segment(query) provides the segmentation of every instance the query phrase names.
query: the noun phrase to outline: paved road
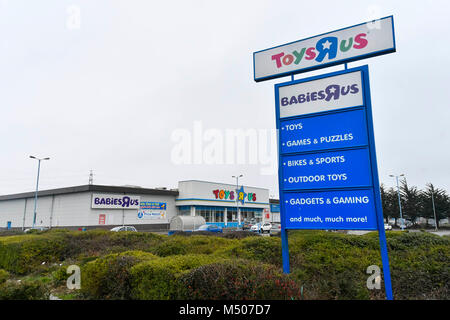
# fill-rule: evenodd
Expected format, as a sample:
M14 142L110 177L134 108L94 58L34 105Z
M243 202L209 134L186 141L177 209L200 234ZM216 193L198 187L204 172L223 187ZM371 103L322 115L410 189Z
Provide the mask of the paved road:
M431 233L433 234L440 235L438 236L450 235L450 230L444 230L440 231L426 231Z

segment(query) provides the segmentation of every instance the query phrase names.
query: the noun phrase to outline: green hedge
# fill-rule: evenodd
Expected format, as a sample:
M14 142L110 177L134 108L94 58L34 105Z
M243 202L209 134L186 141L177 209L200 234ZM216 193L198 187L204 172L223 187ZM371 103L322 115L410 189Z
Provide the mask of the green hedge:
M369 290L366 286L368 275L366 271L368 266L376 265L382 268L378 236L376 232L371 233L361 236L354 236L329 232L293 232L289 234L291 271L298 281L303 284L305 297L312 299L384 299L384 281L381 290ZM394 299L433 299L437 298L444 299L450 298L450 242L447 238L425 233L388 232L387 237Z
M94 230L85 232L61 230L53 230L38 234L30 234L15 236L0 237L0 267L10 272L21 275L35 271L44 261L46 265L54 263L62 262L67 259L77 260L81 260L85 259L90 260L95 257L114 252L122 252L128 250L142 250L147 251L151 250L159 244L164 241L164 236L148 233L124 232L112 232L104 230Z
M63 253L67 243L66 239L58 236L50 237L46 234L39 235L33 234L28 235L5 237L0 238L0 268L2 268L13 273L20 274L25 274L33 271L44 262L47 263L51 263L59 261L63 258Z
M200 300L204 299L213 300L256 300L297 299L302 299L302 290L301 286L287 275L282 273L280 269L268 264L240 259L240 260L231 260L202 266L197 268L182 276L179 281L181 283L180 288L183 288L178 297L181 299L189 299Z
M202 281L216 289L210 298L220 298L220 288L229 290L212 282L213 277L203 280L201 275L229 275L237 270L245 275L270 266L268 274L283 284L294 280L289 286L303 289L302 295L279 292L270 297L285 299L291 298L322 299L384 299L384 290L368 290L366 286L368 265L382 266L379 249L379 241L377 231L362 236L350 235L336 232L314 231L290 231L288 235L290 256L291 276L285 278L281 273L281 243L279 237L256 237L243 234L230 239L223 236L209 235L185 235L165 236L148 233L118 233L101 230L83 232L53 231L43 233L0 237L0 267L14 276L50 273L58 268L52 275L54 286L62 286L67 278L66 270L68 265L77 263L82 269L82 290L86 298L107 299L194 299L208 296L206 292L186 291L186 281L192 281L191 288ZM387 232L387 238L394 295L395 299L450 299L450 237L443 237L421 232ZM255 294L236 287L236 294L252 299L262 297L260 288L255 287ZM241 261L246 266L239 269L229 261ZM258 282L269 283L261 273ZM227 277L223 276L221 285L225 286ZM264 292L277 292L269 288Z
M281 240L277 237L248 237L241 240L229 240L228 246L224 246L216 251L216 254L231 258L237 258L260 261L266 263L270 263L280 267L282 262L281 255Z
M192 254L186 255L178 255L161 258L143 262L132 267L130 272L132 279L132 298L143 300L164 300L177 299L182 293L184 288L179 281L180 277L191 270L199 267L203 265L208 264L222 260L223 259L210 255Z
M0 284L4 283L9 277L10 276L8 272L6 270L0 269Z
M49 296L49 288L45 284L40 281L34 280L27 280L23 281L7 281L0 285L0 300L48 300Z
M88 263L81 269L81 282L82 292L91 297L97 299L129 299L131 296L131 283L130 270L133 265L158 258L152 254L140 251L127 251L122 253L106 255Z
M174 255L187 254L214 254L222 249L233 245L237 245L240 241L228 239L222 237L202 235L188 236L173 235L169 237L163 242L151 249L151 252L163 257Z

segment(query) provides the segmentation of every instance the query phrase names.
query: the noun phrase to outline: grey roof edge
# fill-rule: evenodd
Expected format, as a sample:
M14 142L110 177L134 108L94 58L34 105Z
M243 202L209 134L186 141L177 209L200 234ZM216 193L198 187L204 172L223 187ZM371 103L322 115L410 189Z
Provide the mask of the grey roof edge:
M53 189L45 190L38 191L38 197L47 196L67 194L73 193L86 192L104 192L120 194L131 193L139 194L160 195L169 195L178 196L179 192L176 190L154 189L144 188L130 187L118 186L96 185L80 185L82 186L77 186ZM35 192L24 192L26 193L21 193L5 195L0 195L0 201L12 200L19 199L31 198L35 196Z
M190 180L183 180L178 182L199 182L212 184L216 184L234 186L232 187L236 186L235 184L231 183L227 183L217 182L202 180L192 179L188 179ZM258 189L267 191L271 191L268 188L256 187L243 184L240 184L240 186L243 186L247 188Z

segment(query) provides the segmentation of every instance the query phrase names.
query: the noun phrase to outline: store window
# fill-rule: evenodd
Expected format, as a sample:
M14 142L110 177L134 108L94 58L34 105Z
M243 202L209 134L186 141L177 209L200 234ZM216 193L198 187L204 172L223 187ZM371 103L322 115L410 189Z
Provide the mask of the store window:
M222 208L216 208L215 211L215 222L224 222L224 209Z
M261 222L262 220L262 209L258 208L242 208L240 209L241 213L241 217L242 221L246 221L250 222L254 221L255 222Z
M202 216L205 220L207 223L224 222L224 208L220 207L199 206L196 206L196 215L198 216Z
M227 221L230 222L236 222L237 220L237 211L236 207L232 208L227 208Z
M182 216L190 216L190 206L180 206L179 208L178 206L179 215Z
M196 216L202 216L205 220L207 222L211 222L210 214L209 210L208 210L204 207L196 207Z

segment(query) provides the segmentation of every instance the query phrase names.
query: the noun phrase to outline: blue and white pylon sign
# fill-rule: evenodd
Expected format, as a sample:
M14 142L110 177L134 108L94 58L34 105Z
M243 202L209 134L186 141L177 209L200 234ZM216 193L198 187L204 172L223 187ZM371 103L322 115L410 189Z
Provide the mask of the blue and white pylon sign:
M297 229L348 230L378 230L387 299L393 299L389 264L379 184L374 137L369 82L369 74L368 65L282 83L275 85L276 123L278 134L280 212L283 261L283 271L290 273L287 230ZM314 50L305 49L303 54L315 52L321 57L321 61L301 67L301 49L294 54L300 59L299 66L291 68L291 74L302 72L324 67L320 62L326 65L341 63L327 61L334 59L346 62L395 51L395 44L393 32L393 17L388 17L379 20L384 29L372 31L366 23L293 43L300 47L314 39L317 43ZM286 75L286 72L275 73L273 66L260 71L261 57L255 65L255 75L265 75L254 79L258 81ZM364 51L363 55L358 56L354 51L350 57L344 56L350 47L349 42L358 43L357 48L371 47L376 52ZM272 59L283 67L283 60L287 66L296 61L279 56ZM356 32L356 36L350 40L347 36ZM275 56L281 46L276 50L272 50ZM342 52L338 55L335 51L339 48ZM309 56L302 55L306 60Z

